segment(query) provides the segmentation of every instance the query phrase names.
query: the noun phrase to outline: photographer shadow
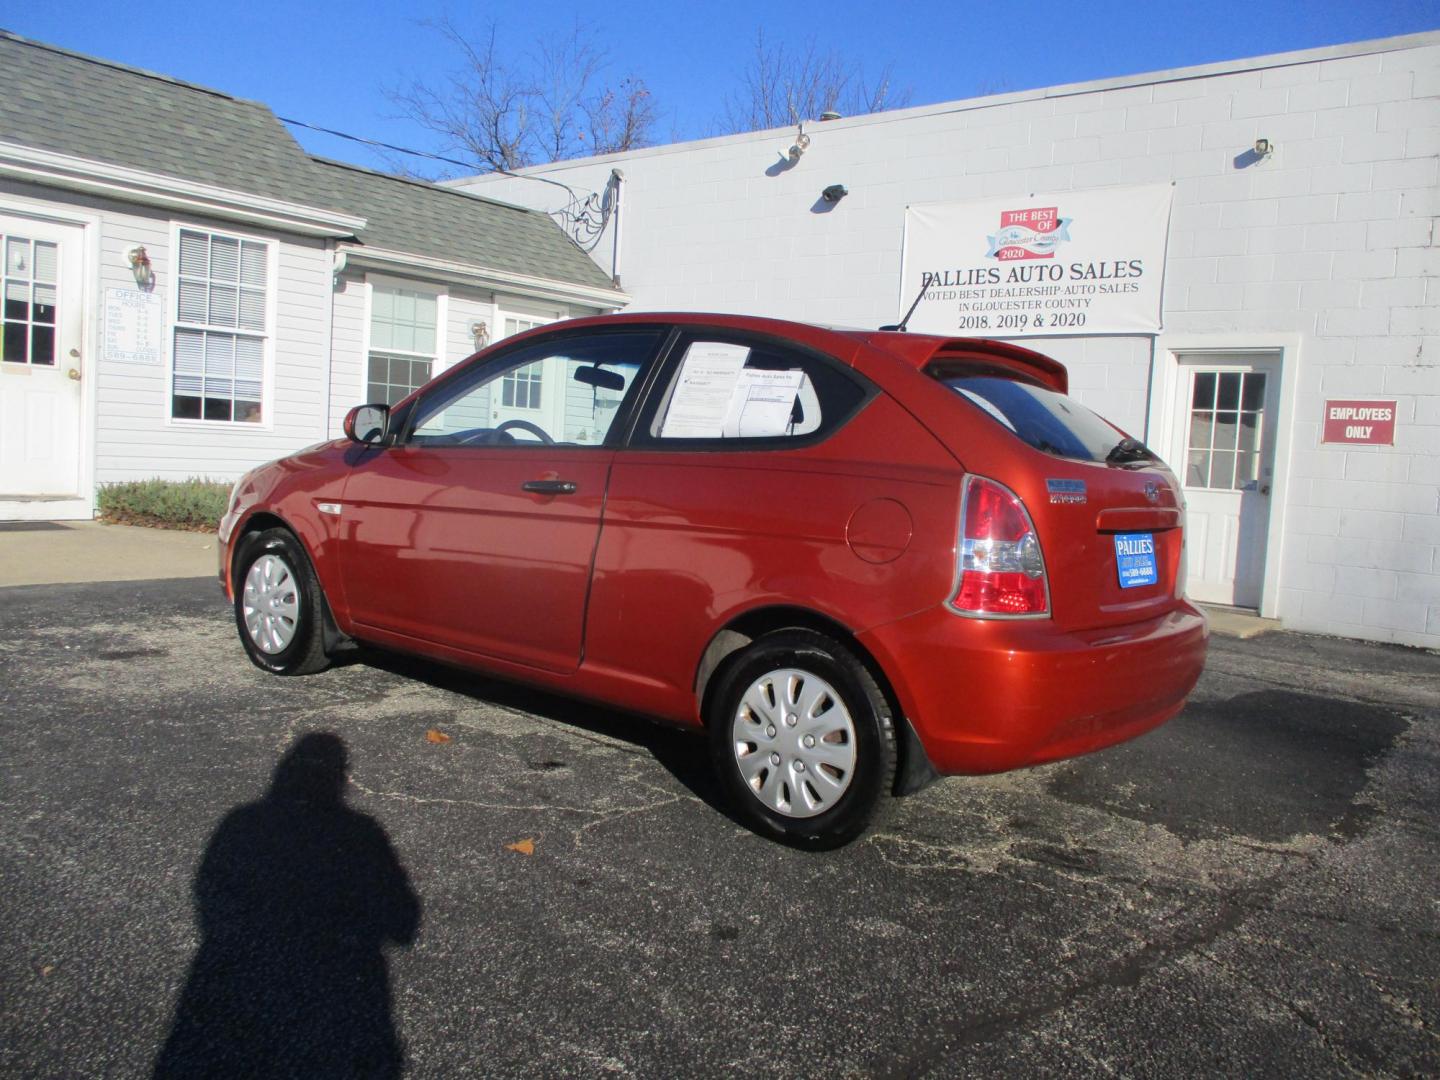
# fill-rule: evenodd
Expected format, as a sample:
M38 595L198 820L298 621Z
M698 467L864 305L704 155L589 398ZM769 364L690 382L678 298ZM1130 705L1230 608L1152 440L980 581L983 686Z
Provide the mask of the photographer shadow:
M177 1003L173 1025L154 1067L155 1077L398 1077L404 1068L403 1044L393 1022L385 946L413 944L420 922L420 903L383 828L372 818L345 806L346 752L342 739L331 733L311 733L296 741L277 764L270 788L261 800L231 810L210 839L192 888L202 940Z

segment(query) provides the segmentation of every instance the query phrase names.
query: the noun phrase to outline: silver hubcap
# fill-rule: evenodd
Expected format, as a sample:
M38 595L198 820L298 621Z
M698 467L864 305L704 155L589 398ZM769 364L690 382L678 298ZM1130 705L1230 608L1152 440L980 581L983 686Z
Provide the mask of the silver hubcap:
M733 749L739 770L750 790L768 809L792 818L809 818L835 807L853 779L856 754L854 723L839 693L825 680L808 671L787 668L774 670L756 679L745 692L732 722Z
M245 627L253 643L264 653L273 654L283 651L294 638L300 613L299 583L289 565L276 554L264 554L252 564L246 576L243 589L242 610Z

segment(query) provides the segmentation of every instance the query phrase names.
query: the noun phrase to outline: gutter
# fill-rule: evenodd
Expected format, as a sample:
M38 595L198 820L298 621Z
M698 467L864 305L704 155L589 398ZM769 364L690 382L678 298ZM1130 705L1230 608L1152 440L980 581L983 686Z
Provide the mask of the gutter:
M340 239L355 237L366 225L365 217L258 195L6 142L0 142L0 176L129 202L147 204L256 225L294 234Z
M524 274L487 268L400 252L341 243L337 248L331 273L336 275L353 266L435 281L465 285L491 291L520 292L530 297L607 309L623 308L632 301L630 295L617 288L576 284Z

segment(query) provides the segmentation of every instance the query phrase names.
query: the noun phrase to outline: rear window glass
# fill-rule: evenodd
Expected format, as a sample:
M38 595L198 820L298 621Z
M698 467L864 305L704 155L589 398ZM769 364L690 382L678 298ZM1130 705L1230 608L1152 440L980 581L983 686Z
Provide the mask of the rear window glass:
M1123 437L1123 433L1089 409L1071 398L1045 387L1009 378L985 375L939 374L938 379L1035 449L1060 457L1088 461L1104 461Z

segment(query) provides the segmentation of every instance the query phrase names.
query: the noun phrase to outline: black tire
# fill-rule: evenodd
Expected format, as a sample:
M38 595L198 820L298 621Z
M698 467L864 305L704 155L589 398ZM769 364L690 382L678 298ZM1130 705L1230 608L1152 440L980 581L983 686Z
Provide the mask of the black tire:
M823 634L793 628L764 636L728 659L707 696L706 720L712 759L720 783L741 819L760 834L797 847L821 851L841 847L858 837L874 822L893 789L897 757L894 723L889 704L870 672L850 648ZM815 689L828 684L817 714L823 727L843 727L843 715L831 712L835 704L828 691L833 690L853 729L853 765L845 769L811 759L810 773L803 773L805 757L817 753L784 742L804 737L805 718L778 708L781 699L775 689L783 683L804 700L805 680L777 680L766 689L769 676L788 671L811 676ZM790 724L793 732L771 731L770 721L756 716L745 696L754 688L763 707L775 708L782 724ZM821 739L836 751L848 744L848 732L834 731ZM817 767L826 771L821 786L812 783ZM779 758L773 782L766 762ZM843 790L827 799L823 796L843 781ZM752 779L747 781L741 757L749 763Z
M304 675L321 671L330 664L325 650L322 624L324 597L303 546L293 534L284 528L272 528L248 535L241 542L234 563L234 614L241 641L252 662L265 671L279 675ZM266 557L278 561L288 573L290 580L279 579L282 591L296 601L295 617L283 627L289 639L282 647L272 649L273 639L262 645L247 625L246 583L252 567Z

